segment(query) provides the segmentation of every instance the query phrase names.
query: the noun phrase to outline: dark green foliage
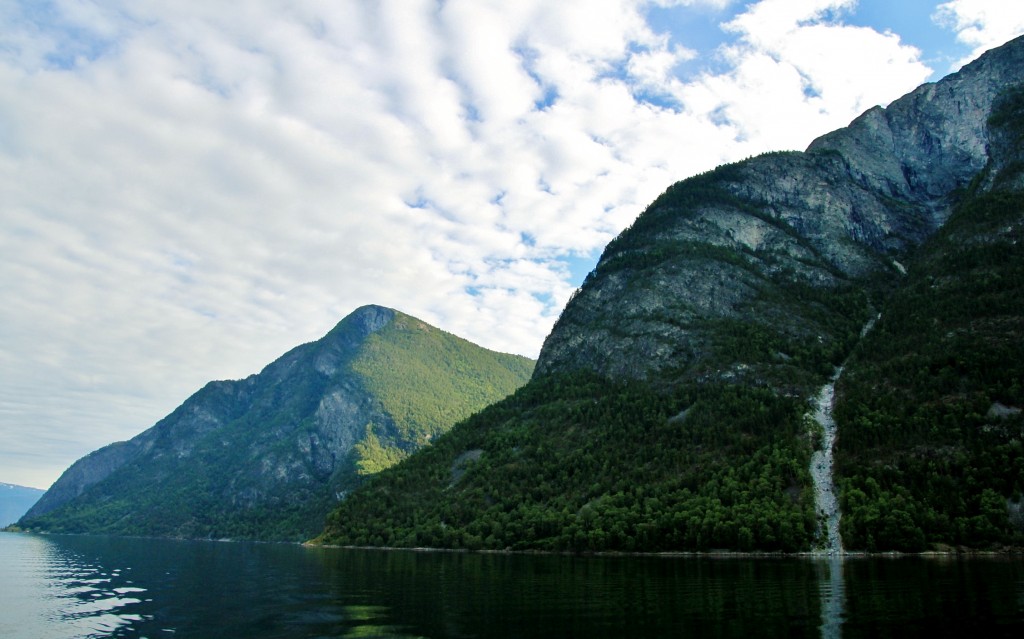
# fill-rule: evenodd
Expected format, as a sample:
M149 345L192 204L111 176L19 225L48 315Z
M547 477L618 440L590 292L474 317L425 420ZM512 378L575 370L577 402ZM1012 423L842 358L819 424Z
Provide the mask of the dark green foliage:
M864 290L853 286L846 286L840 289L812 287L779 277L763 288L749 319L724 318L703 320L697 323L713 345L713 352L702 364L706 370L722 369L739 362L758 367L760 378L778 388L795 387L807 391L821 384L845 358L859 339L859 332L869 314L870 305Z
M1019 86L1006 91L994 102L992 113L988 121L989 128L993 135L993 145L1000 149L1003 157L996 168L998 173L994 176L993 187L997 189L1020 189L1024 184L1024 130L1024 86Z
M837 462L842 479L843 538L849 548L921 550L934 543L980 546L1024 543L1024 534L1010 525L1007 500L1019 500L1024 486L1024 420L1016 409L1024 406L1024 242L1024 199L1020 193L977 196L963 204L941 232L919 252L905 283L885 305L881 320L857 351L839 385L836 415L840 428Z
M987 121L988 126L992 129L1006 130L1015 136L1015 141L1019 141L1024 134L1024 86L1017 86L1009 89L1002 93L993 104L992 112Z
M374 478L332 514L320 542L341 544L503 549L656 551L725 548L792 551L808 547L815 528L808 472L810 449L802 423L802 404L769 392L740 387L692 387L666 396L638 383L619 384L581 375L572 377L554 376L535 380L512 396L463 422L434 445Z

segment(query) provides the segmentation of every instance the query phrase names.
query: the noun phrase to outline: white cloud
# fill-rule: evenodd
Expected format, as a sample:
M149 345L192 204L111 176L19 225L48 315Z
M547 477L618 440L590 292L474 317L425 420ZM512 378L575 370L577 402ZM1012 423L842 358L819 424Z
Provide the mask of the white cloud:
M939 5L933 17L938 23L956 32L959 41L973 48L971 53L954 65L954 70L973 60L987 50L999 46L1024 33L1024 6L1020 2L1003 0L953 0Z
M701 170L770 148L793 148L910 88L927 74L914 52L892 36L845 26L831 14L849 3L755 3L727 26L735 42L721 52L728 69L695 77L679 76L680 63L703 60L688 44L654 32L643 20L643 3L620 0L458 1L325 2L316 0L232 4L143 0L99 3L69 0L37 14L27 5L0 4L0 251L5 303L0 314L0 451L13 450L42 431L66 443L61 457L51 441L36 477L49 477L89 450L146 429L209 379L245 377L299 342L317 338L360 303L389 305L492 348L534 355L569 294L567 257L593 254L671 182ZM658 3L714 11L728 1Z
M663 7L706 7L718 10L721 10L736 2L736 0L652 0L651 4Z
M762 0L723 26L739 38L722 51L733 70L724 74L708 76L681 89L680 98L706 117L723 119L736 128L738 138L749 141L754 148L802 148L817 134L843 126L863 111L878 104L884 104L923 82L932 71L919 61L920 53L916 48L902 44L897 35L844 24L840 17L856 6L855 0Z

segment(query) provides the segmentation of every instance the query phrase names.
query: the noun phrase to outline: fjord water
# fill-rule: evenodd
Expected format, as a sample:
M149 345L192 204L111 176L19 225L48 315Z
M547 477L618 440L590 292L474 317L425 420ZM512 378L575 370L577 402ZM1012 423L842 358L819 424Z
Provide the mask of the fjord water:
M80 637L245 637L249 638L334 637L729 637L1024 636L1024 563L1019 559L845 558L582 557L324 549L288 545L0 534L0 637L42 639Z

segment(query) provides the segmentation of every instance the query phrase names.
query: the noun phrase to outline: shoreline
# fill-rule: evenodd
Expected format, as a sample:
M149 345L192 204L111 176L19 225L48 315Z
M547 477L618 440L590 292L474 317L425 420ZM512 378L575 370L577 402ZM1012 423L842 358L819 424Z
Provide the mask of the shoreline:
M534 555L588 557L686 558L786 559L791 558L832 560L917 557L938 559L961 558L1024 558L1024 547L1008 547L996 550L984 550L964 548L955 548L917 552L887 551L878 552L858 551L844 551L840 553L825 551L804 551L792 553L777 551L733 551L729 550L644 552L638 551L558 551L539 550L485 549L480 550L422 547L360 546L316 543L307 541L299 544L304 547L352 550L395 551L430 553L508 555Z
M822 550L793 552L771 551L736 551L724 549L716 549L704 551L662 551L654 552L632 551L602 551L482 549L415 547L373 546L330 544L311 541L259 540L252 539L163 537L111 535L87 533L56 533L34 530L20 530L0 527L0 533L54 536L87 536L213 543L242 543L294 545L306 548L383 551L396 551L422 553L541 556L671 558L753 558L776 559L798 558L811 559L840 559L903 558L914 557L944 559L955 558L1015 558L1024 559L1024 547L1011 546L988 550L948 546L920 552L886 551L845 551L838 553Z

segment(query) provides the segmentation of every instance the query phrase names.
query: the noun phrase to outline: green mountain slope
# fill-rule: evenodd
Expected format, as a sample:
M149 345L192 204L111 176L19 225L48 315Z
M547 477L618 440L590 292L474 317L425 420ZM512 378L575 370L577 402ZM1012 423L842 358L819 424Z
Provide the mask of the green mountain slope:
M1021 89L1024 85L1024 39L1018 38L936 84L930 84L812 143L807 152L768 154L674 184L610 245L546 340L532 381L514 395L461 423L430 447L380 474L341 503L318 541L335 544L577 550L805 550L825 545L809 464L822 430L811 417L815 399L837 372L838 488L845 511L841 527L849 548L918 549L942 542L982 547L1024 540L1020 514L1022 474L1020 296ZM863 330L881 312L875 330Z
M257 374L238 381L210 383L158 424L131 440L103 448L75 463L20 522L21 527L39 530L207 538L305 539L318 531L336 500L368 476L402 459L477 410L508 395L528 380L534 362L522 357L491 352L392 309L370 306L356 310L321 340L295 348Z
M664 394L638 383L616 383L591 375L555 376L535 380L509 398L464 421L430 447L382 474L349 497L332 516L319 542L341 544L505 549L582 550L657 550L727 548L795 550L808 546L814 532L813 500L804 477L810 453L798 401L739 386L691 389L694 393Z

